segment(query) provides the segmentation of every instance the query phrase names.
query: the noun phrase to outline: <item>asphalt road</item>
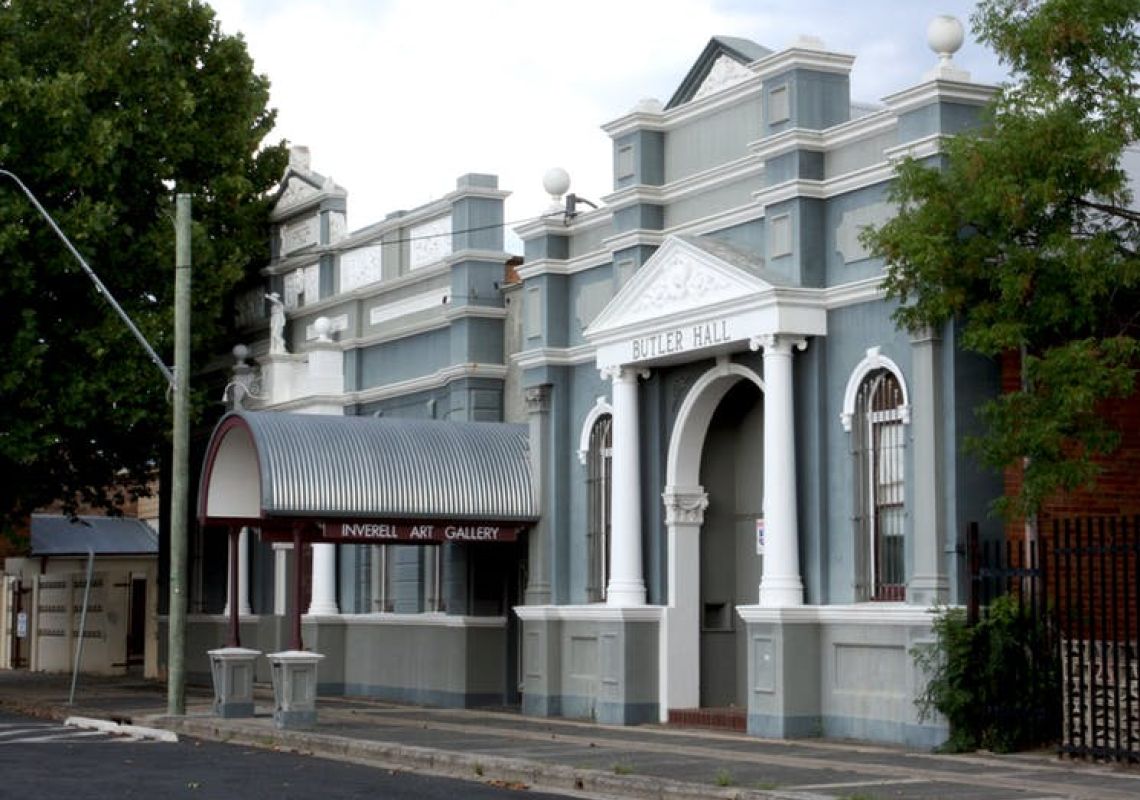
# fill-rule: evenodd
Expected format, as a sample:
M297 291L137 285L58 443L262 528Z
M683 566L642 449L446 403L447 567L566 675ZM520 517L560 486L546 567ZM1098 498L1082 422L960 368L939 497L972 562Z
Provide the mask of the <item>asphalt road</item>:
M522 787L497 787L478 782L430 777L327 760L296 753L273 751L187 739L174 743L138 740L65 726L60 723L0 713L0 798L34 798L38 800L69 800L139 798L170 800L263 800L364 798L387 800L430 800L437 798L451 800L557 800L558 796L531 792Z

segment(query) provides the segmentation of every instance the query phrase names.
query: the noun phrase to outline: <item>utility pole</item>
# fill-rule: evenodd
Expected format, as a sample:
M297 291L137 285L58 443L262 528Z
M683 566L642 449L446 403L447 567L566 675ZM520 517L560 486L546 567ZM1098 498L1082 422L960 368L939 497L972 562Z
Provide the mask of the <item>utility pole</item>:
M170 527L170 562L168 652L168 715L181 715L185 714L185 631L187 608L186 579L188 508L188 482L189 460L188 446L190 334L191 240L191 195L180 192L176 197L175 329L174 334L173 452Z

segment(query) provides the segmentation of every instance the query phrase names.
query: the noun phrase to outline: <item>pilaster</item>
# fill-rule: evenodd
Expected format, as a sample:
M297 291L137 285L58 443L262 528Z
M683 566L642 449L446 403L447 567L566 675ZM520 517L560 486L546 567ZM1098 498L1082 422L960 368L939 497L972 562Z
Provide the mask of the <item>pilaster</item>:
M942 389L938 366L941 346L938 336L931 330L925 329L912 337L913 402L911 424L914 441L914 506L913 521L914 573L907 586L907 599L910 603L929 606L947 602L949 595L949 583L944 560L945 531L941 490L944 485L942 463L942 439L939 421L942 404Z
M524 597L526 605L542 605L550 603L552 598L551 570L552 546L550 539L550 523L548 511L552 506L546 495L551 487L546 477L545 463L550 453L550 418L551 384L542 384L527 388L524 395L528 416L532 485L538 507L544 511L529 533L528 542L528 580Z

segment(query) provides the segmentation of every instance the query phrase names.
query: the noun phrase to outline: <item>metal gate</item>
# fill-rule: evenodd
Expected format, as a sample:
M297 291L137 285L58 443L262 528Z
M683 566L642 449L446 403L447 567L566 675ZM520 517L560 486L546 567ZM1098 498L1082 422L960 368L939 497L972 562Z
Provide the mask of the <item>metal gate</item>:
M967 619L975 623L995 598L1012 593L1039 623L1044 635L1041 671L1027 677L1033 681L1059 663L1060 681L1055 707L1032 711L1047 726L1060 717L1059 751L1069 756L1135 762L1140 761L1140 661L1136 658L1140 633L1140 516L1130 517L1057 519L1042 533L1040 543L978 542L977 525L971 522L966 536L970 584Z

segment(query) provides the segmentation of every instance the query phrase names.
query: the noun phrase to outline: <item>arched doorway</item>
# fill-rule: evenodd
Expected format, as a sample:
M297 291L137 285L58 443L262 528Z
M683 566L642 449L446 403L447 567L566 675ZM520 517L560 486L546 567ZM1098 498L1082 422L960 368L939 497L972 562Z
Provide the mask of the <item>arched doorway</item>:
M756 603L761 565L756 542L756 520L762 517L763 433L763 399L759 388L747 380L738 380L721 399L710 421L700 457L700 477L709 499L700 536L700 707L747 706L746 681L747 652L744 627L735 612L737 605Z
M694 383L680 407L669 445L664 496L667 513L669 598L662 629L661 698L662 719L667 718L669 709L695 708L704 705L746 705L744 636L735 610L737 604L757 602L761 561L756 555L755 527L763 495L763 382L754 371L723 357ZM731 587L725 579L731 569Z

